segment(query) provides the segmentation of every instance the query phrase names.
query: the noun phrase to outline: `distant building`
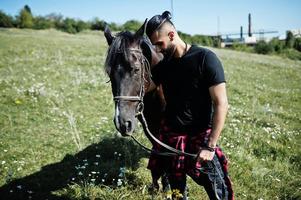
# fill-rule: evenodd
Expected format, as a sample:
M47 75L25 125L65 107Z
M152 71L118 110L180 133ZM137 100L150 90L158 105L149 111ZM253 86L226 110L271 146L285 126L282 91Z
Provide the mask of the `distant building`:
M261 29L257 31L254 31L252 27L251 15L249 12L248 19L248 32L246 33L243 32L243 28L241 25L240 29L240 33L236 33L222 34L221 48L222 47L230 47L236 44L242 44L250 46L254 46L259 41L264 41L268 42L271 38L269 38L265 37L265 34L278 33L278 31L268 30ZM240 38L232 38L236 36L240 36ZM301 33L299 32L298 32L299 34ZM256 34L257 36L257 37L255 36Z

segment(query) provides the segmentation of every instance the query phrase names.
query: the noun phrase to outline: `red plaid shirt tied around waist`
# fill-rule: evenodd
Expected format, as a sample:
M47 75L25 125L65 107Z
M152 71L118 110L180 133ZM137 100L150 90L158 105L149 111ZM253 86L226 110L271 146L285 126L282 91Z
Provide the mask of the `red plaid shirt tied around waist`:
M159 174L163 174L165 172L173 174L177 177L182 177L184 173L198 178L201 174L200 170L195 170L201 168L202 166L201 162L196 162L196 159L192 158L192 157L180 155L181 156L162 156L154 154L151 154L148 165L149 169ZM211 129L208 129L202 132L196 134L190 135L189 133L179 132L175 132L165 125L162 125L160 133L156 137L161 141L176 149L189 153L196 154L199 152L200 148L206 146L208 141L208 138L211 133ZM228 175L228 161L221 148L218 147L215 149L215 153L220 163L224 176L225 183L229 192L229 199L234 199L232 186L231 181ZM153 150L157 152L168 152L168 150L156 143L153 146Z

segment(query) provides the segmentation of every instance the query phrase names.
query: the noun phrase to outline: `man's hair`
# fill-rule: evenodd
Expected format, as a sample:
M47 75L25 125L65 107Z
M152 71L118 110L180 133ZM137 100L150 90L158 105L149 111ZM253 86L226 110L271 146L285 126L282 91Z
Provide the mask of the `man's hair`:
M151 18L148 22L146 28L146 34L150 39L153 33L161 28L163 24L168 23L172 25L174 27L173 23L171 21L171 13L169 11L165 11L160 15L156 15Z

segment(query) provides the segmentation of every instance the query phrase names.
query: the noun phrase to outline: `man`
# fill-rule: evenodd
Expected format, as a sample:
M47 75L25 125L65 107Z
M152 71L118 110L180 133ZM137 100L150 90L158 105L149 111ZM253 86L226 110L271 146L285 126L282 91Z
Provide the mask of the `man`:
M160 175L162 166L167 169L169 180L172 190L178 190L183 194L185 190L187 173L195 182L204 187L210 199L234 199L231 183L227 173L227 160L219 147L217 147L217 142L223 128L228 108L225 80L223 68L221 63L215 54L210 50L185 43L179 36L171 20L170 13L166 11L161 15L156 15L149 20L146 29L146 33L158 52L160 52L164 55L164 59L152 69L153 80L156 85L162 84L163 89L166 102L166 108L160 134L160 140L177 149L198 155L196 160L190 157L184 156L177 156L169 158L151 155L148 167L153 172L157 170ZM156 146L157 150L166 150L162 147Z

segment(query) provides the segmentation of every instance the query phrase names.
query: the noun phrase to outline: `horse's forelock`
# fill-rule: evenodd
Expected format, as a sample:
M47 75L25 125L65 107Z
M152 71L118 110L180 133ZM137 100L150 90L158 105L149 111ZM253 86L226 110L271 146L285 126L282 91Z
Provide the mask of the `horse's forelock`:
M119 54L123 54L124 56L125 62L129 62L128 58L130 57L129 54L129 48L131 44L137 40L136 36L132 33L128 31L124 31L117 34L114 39L108 50L107 57L105 62L106 72L109 74L111 70L111 68L114 64L116 61L116 55Z

